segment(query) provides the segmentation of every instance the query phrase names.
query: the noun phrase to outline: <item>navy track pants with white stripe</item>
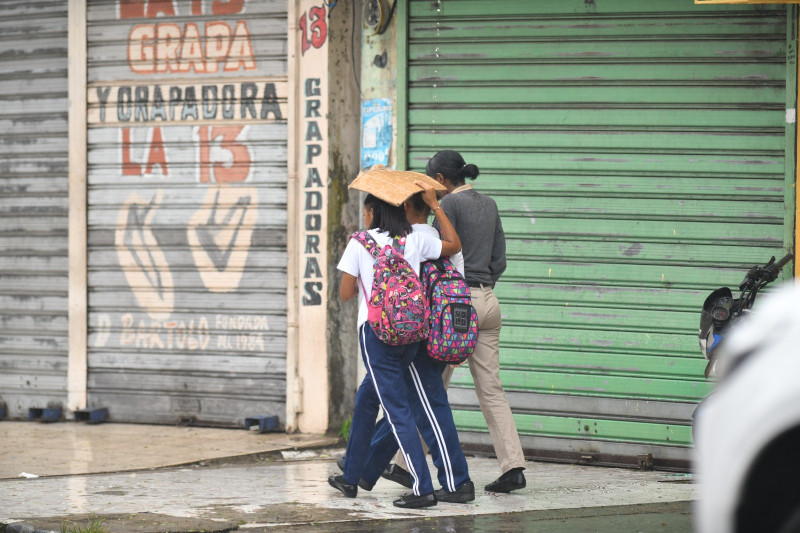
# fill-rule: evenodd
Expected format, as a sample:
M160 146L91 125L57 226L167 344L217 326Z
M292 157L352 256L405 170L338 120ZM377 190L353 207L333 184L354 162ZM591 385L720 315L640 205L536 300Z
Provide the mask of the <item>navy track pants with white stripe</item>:
M445 490L452 492L470 480L467 462L461 448L448 399L442 380L442 372L447 364L431 359L426 355L424 343L421 343L418 355L413 361L404 375L410 403L420 433L430 449L434 464L437 468L439 482ZM384 418L377 425L362 478L369 483L376 482L397 451L398 446L390 427Z
M400 449L408 465L413 481L412 489L415 495L424 495L433 492L432 481L409 402L405 383L402 376L417 354L419 343L397 346L388 345L379 340L368 324L364 322L359 329L359 343L367 373L357 392L347 448L343 477L347 483L356 484L362 478L366 458L375 429L379 405L383 409L387 423L399 444Z

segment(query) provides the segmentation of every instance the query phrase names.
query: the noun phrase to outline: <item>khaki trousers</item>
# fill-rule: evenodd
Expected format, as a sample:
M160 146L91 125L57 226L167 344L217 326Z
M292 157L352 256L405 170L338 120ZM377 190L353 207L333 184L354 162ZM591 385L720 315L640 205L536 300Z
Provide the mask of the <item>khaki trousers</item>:
M478 343L473 354L467 361L474 383L480 407L487 424L492 443L503 473L515 468L524 467L524 456L514 420L500 380L499 371L499 339L502 322L499 303L491 287L471 287L471 298L478 315L479 331ZM453 365L448 365L443 372L443 381L447 389L454 369ZM395 463L407 470L401 458L395 457Z

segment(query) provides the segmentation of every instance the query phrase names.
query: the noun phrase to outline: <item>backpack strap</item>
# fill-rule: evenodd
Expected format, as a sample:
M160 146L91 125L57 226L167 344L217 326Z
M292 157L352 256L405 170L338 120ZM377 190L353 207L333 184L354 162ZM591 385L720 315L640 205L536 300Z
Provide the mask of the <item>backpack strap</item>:
M377 259L380 254L380 248L377 242L371 234L367 231L361 231L359 232L355 232L349 237L363 245L373 258ZM395 236L391 243L392 247L403 257L406 240L406 236L400 237Z
M404 255L405 248L405 244L407 239L407 236L398 237L400 236L395 236L392 242L393 248L397 251L400 256Z
M359 232L354 232L350 237L358 242L363 245L373 258L377 259L379 257L380 253L379 245L368 231L361 231Z
M364 286L362 279L361 281L361 276L359 276L358 279L362 289L362 293L366 304L367 303L368 304L366 289Z

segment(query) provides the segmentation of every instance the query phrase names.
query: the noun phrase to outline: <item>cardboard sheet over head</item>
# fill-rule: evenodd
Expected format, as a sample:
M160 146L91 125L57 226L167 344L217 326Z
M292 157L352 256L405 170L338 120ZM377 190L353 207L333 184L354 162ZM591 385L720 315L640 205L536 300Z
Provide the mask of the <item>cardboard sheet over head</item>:
M445 186L424 174L411 171L401 171L388 169L381 165L376 165L366 171L362 171L348 187L368 193L394 206L399 206L414 194L419 193L423 189L414 183L417 180L430 184L437 192L446 190Z

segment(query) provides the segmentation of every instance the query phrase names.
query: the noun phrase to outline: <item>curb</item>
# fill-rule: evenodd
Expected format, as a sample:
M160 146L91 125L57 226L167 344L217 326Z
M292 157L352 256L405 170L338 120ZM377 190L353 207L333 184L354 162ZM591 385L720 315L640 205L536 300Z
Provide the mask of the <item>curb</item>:
M34 526L25 523L19 522L20 523L4 524L0 523L0 533L60 533L52 530L47 530L39 529Z

